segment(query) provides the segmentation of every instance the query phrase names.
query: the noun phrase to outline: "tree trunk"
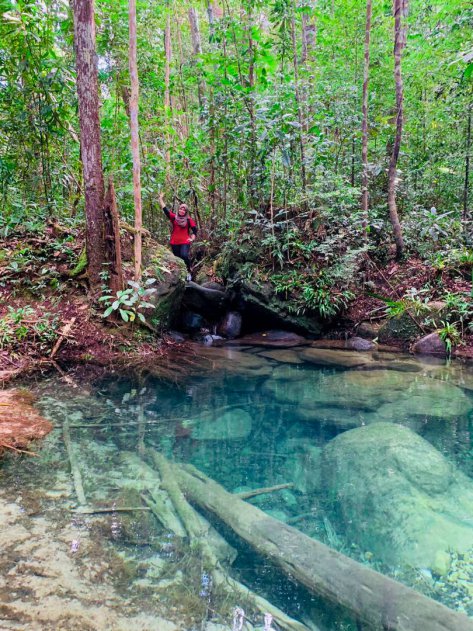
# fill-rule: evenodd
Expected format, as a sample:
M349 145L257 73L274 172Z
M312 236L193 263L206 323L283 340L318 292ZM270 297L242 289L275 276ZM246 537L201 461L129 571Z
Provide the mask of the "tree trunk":
M188 12L192 43L194 63L196 65L198 56L202 53L201 39L198 15L197 11L194 7L190 7ZM198 72L198 97L200 109L203 110L205 103L204 83L203 83L200 70Z
M186 496L194 503L215 515L260 554L269 559L293 580L304 585L310 592L345 608L362 624L366 622L370 628L401 631L473 631L473 622L466 615L456 612L400 583L379 573L266 514L254 506L238 498L193 467L172 465L172 470Z
M310 53L314 50L316 42L316 23L314 18L311 13L304 12L302 15L302 46L301 63L302 65L306 63L309 57ZM309 7L311 12L314 10L315 1L306 2L306 7Z
M306 182L305 154L303 131L303 121L301 100L299 86L299 77L297 51L297 47L295 21L296 7L295 0L293 0L291 20L291 36L293 51L294 83L294 87L299 127L299 144L301 159L301 177L303 193L305 198L307 180Z
M104 204L106 248L106 259L110 264L110 289L113 294L122 289L124 284L122 264L119 217L117 208L115 191L112 176L109 180L107 192L105 196Z
M74 24L74 41L76 57L77 86L81 143L81 157L83 168L85 199L86 231L86 241L89 283L92 289L98 289L101 282L100 275L105 258L104 209L104 184L101 153L97 60L95 42L94 0L72 0Z
M394 59L395 67L394 71L396 94L396 126L395 137L389 166L388 177L388 204L390 220L393 228L397 258L402 258L404 251L404 244L401 225L399 220L396 197L397 179L397 166L402 138L403 124L403 83L401 69L401 63L402 51L405 46L406 40L406 28L403 24L403 19L407 14L408 0L393 0L393 8L395 24L394 33Z
M135 215L134 254L134 271L135 281L139 281L141 277L142 253L142 211L141 188L141 165L139 147L139 128L138 124L139 94L139 86L137 62L137 37L136 14L136 0L129 0L129 68L131 84L130 103L129 101L130 115L131 145L133 164L133 186Z
M165 155L166 169L166 182L169 186L170 180L170 136L169 132L171 103L170 94L170 73L172 49L171 48L171 30L170 15L168 12L164 37L165 55L165 85L164 106L165 110L166 138L166 151Z
M369 83L370 51L371 23L372 15L372 0L366 0L366 23L365 30L364 63L363 93L362 106L362 198L361 202L362 210L362 224L365 237L367 236L367 231L369 211L368 171L368 89Z
M466 140L465 169L463 193L463 204L462 221L465 233L467 235L467 227L470 220L469 203L469 187L470 165L471 137L472 111L471 105L468 111L468 113Z

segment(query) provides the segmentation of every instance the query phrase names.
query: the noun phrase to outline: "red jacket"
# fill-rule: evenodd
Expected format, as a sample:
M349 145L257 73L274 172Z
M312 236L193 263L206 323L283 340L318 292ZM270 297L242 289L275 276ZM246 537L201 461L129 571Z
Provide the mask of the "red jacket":
M176 222L176 214L170 211L166 207L163 210L171 222L172 226L172 230L170 240L170 245L180 245L187 244L191 242L190 237L191 232L195 234L197 233L197 227L195 222L192 218L188 217L187 225L183 227L179 226Z

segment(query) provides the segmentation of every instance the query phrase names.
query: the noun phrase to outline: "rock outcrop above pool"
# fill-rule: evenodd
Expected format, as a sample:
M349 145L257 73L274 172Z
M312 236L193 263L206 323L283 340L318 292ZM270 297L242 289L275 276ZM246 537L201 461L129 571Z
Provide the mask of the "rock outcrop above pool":
M387 564L429 568L440 575L448 570L451 552L462 554L473 547L473 481L461 472L430 444L408 428L394 424L379 423L345 432L334 439L324 448L322 459L323 485L335 515L343 525L346 537Z
M146 301L154 305L154 310L151 314L148 310L145 315L152 325L160 329L169 327L176 316L181 304L184 293L187 272L184 262L172 254L167 247L153 242L153 247L147 250L144 263L145 267L144 277L156 278L157 282L152 286L157 290Z

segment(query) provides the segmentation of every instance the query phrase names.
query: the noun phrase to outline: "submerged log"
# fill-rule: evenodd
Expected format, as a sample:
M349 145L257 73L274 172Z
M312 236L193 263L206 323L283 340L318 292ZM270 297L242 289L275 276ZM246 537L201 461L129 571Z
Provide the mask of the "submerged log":
M273 518L227 491L221 486L191 466L171 465L185 495L194 503L216 515L259 553L273 561L285 573L306 587L310 592L344 607L360 620L378 629L393 631L473 631L473 621L463 614L455 611L351 559L293 528Z
M188 534L191 541L200 545L203 558L211 573L215 585L250 602L262 613L270 613L283 631L310 631L305 625L293 619L265 599L255 594L247 587L228 576L221 564L217 549L211 543L210 533L213 529L210 525L187 501L177 481L173 465L161 454L153 450L148 450L147 454L159 472L162 487L166 490Z

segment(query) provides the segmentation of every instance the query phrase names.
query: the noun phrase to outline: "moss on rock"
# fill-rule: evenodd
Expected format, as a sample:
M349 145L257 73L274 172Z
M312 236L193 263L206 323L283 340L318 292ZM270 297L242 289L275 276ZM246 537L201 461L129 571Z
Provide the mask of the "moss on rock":
M184 262L180 259L174 256L168 248L160 244L153 242L148 246L144 259L144 267L143 277L156 278L158 282L153 286L157 291L147 300L155 306L154 310L148 319L155 328L162 329L169 327L179 311L184 293L187 271Z

